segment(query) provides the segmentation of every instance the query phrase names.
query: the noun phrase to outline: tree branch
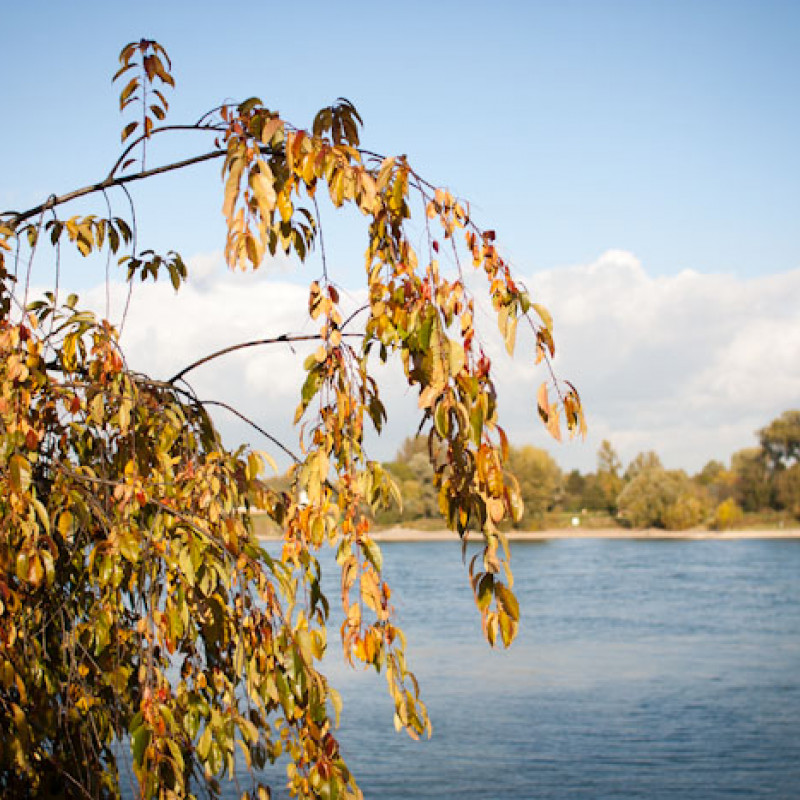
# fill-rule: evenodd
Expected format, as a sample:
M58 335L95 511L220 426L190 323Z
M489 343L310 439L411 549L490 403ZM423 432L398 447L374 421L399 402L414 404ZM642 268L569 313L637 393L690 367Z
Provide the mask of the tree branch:
M290 450L275 437L234 407L222 401L210 400L198 400L195 401L202 406L216 406L224 409L233 414L251 427L278 447L296 463L300 463L300 458Z
M172 131L200 131L205 132L212 131L223 132L225 128L199 124L187 125L175 124L177 125L167 125L156 128L151 131L149 137L142 134L130 143L123 151L108 174L107 179L112 179L117 170L127 157L137 146L148 138L151 138L157 134Z
M202 365L221 356L240 350L258 346L281 343L287 343L307 341L319 341L323 338L321 334L293 335L287 334L281 334L280 336L250 341L229 346L214 352L192 363L168 379L167 383L173 384L182 378L189 372ZM360 333L342 333L342 336L361 337Z
M115 178L107 178L102 181L73 191L60 196L52 196L46 201L37 206L20 213L4 212L0 216L9 216L8 223L15 228L19 223L35 216L45 210L53 208L81 197L135 181L145 179L160 174L184 168L188 166L224 156L227 152L224 150L216 150L204 154L129 175Z

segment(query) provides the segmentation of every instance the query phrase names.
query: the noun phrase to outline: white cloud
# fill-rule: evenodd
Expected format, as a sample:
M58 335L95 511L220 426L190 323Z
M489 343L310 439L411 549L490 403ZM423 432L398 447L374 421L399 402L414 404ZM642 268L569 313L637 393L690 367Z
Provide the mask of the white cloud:
M550 309L555 319L557 374L578 384L587 410L590 432L586 443L554 444L535 417L535 389L546 375L541 367L534 367L529 341L520 336L516 358L508 359L487 315L483 315L485 340L494 362L504 424L512 441L547 446L565 468L594 469L596 449L603 438L611 439L625 461L644 449L656 449L668 465L696 470L710 458L726 459L734 450L754 444L753 432L788 407L800 407L800 319L796 305L800 292L800 270L751 279L686 271L670 276L651 277L635 256L623 251L609 251L592 263L539 272L526 280L536 299ZM177 296L167 283L136 286L123 340L132 366L165 378L204 355L229 344L283 334L316 332L316 324L307 319L307 287L282 280L280 268L265 274L230 275L214 254L190 259L193 277ZM297 436L290 426L303 377L302 362L309 348L283 344L246 350L217 359L187 376L199 395L231 403L272 433L293 445ZM383 441L373 443L373 456L390 459L403 437L414 433L417 424L416 401L397 370L387 370L384 394L391 420ZM216 416L230 442L245 439L262 448L257 435L222 413ZM105 305L105 289L97 286L83 297L100 310ZM112 307L121 309L125 288L114 285ZM350 309L363 301L363 290L344 299Z
M611 250L592 263L538 273L529 280L556 319L557 371L577 383L588 411L591 432L588 443L592 458L602 438L610 438L627 460L643 449L656 449L668 464L696 469L711 457L726 459L734 450L753 444L753 432L787 408L800 405L800 316L797 312L797 299L800 295L800 270L745 280L728 274L707 275L687 270L672 276L651 277L631 253ZM568 458L585 465L585 457L570 454Z

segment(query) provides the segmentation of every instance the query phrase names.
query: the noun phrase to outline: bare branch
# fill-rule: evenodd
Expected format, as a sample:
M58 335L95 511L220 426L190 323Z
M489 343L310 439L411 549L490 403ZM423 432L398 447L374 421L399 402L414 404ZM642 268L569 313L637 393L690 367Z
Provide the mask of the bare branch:
M250 341L229 346L201 358L186 367L170 378L167 382L173 384L184 377L187 373L208 362L224 355L244 349L272 344L322 340L323 337L319 334L296 335L282 334L280 336ZM363 335L356 333L344 333L343 336L358 337Z
M204 407L211 406L216 406L225 409L240 419L270 441L292 459L296 463L300 463L300 459L274 436L268 432L252 420L232 406L222 401L210 400L198 400L195 401Z
M8 216L7 222L15 228L19 223L36 216L46 209L50 209L87 195L104 191L111 188L183 168L206 161L222 157L227 153L223 150L216 150L204 154L129 175L115 178L107 178L102 181L59 196L52 196L45 202L23 212L3 212L0 216Z

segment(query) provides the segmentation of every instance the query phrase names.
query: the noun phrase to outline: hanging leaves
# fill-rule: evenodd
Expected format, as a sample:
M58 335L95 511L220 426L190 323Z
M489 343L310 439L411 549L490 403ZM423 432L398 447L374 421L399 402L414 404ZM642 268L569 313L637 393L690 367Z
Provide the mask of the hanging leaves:
M381 430L387 418L374 363L397 360L417 401L436 497L445 522L465 542L473 535L483 543L467 571L485 636L490 645L510 646L520 620L504 527L523 513L519 484L509 470L509 446L499 421L496 392L463 262L482 274L509 357L527 340L550 373L537 394L537 412L552 436L561 437L561 414L571 435L586 432L579 391L554 377L550 361L555 352L552 317L514 278L490 231L478 229L465 202L418 176L405 156L383 158L359 149L361 116L344 98L317 113L310 131L294 128L255 97L216 109L193 127L214 137L215 150L196 159L222 158L222 210L226 224L225 259L232 269L255 269L278 251L307 258L320 223L306 206L321 189L336 207L355 206L365 218L366 303L358 332L342 311L340 293L327 270L308 287L308 354L294 418L299 430L299 449L278 490L262 480L271 453L224 447L203 403L182 383L160 381L129 369L114 325L83 309L73 294L60 304L55 288L26 305L5 265L6 254L25 248L31 260L47 245L72 244L83 257L115 254L129 281L168 278L177 292L189 271L177 251L126 250L134 241L133 223L112 214L58 217L55 209L72 198L115 187L116 176L18 215L0 215L0 608L0 784L9 796L43 793L66 779L92 797L118 796L118 743L127 740L138 792L145 797L184 797L202 785L212 797L233 777L237 758L251 771L286 756L288 790L301 798L361 797L334 738L342 701L318 668L328 646L329 599L323 591L318 549L333 547L339 571L342 620L339 637L345 660L381 672L394 706L394 725L416 739L432 729L395 615L382 552L371 532L376 512L403 499L390 474L368 457L365 428ZM174 87L169 57L158 43L145 39L122 48L120 110L136 116L124 126L121 164L139 146L144 169L145 147L169 109L164 87ZM255 538L253 513L262 514L280 535L281 552L269 555ZM411 245L405 221L420 212L428 247ZM250 797L269 795L253 778ZM227 348L195 362L196 367L231 350Z

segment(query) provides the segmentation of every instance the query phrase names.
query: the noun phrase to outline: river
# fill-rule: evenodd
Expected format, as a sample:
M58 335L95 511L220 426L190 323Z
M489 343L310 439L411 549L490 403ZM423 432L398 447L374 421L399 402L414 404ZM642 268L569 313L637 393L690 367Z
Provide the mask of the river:
M382 547L400 621L409 637L409 657L420 679L434 728L433 739L417 742L393 731L391 705L381 677L341 666L334 635L326 670L345 697L340 743L367 797L383 800L453 798L526 800L534 798L800 798L800 541L683 541L566 540L546 543L518 543L512 548L517 590L523 616L521 634L509 650L492 650L484 643L457 542L385 543Z

